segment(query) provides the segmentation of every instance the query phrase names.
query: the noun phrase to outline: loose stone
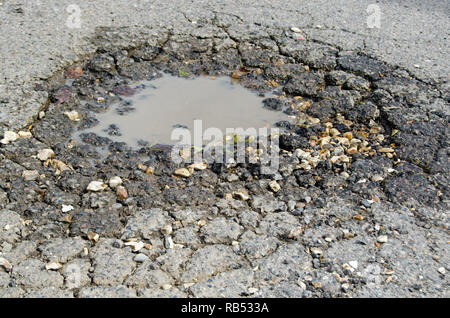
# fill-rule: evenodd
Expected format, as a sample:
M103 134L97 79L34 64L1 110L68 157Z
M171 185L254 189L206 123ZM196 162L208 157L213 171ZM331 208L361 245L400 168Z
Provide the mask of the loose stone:
M207 168L207 164L202 162L198 162L191 164L189 167L195 170L205 170Z
M90 241L95 243L96 241L97 243L100 237L99 234L98 234L94 232L89 232L88 231L87 236L89 240Z
M0 257L0 266L1 266L6 270L4 271L10 272L12 270L12 266L9 261L4 258Z
M130 246L132 248L133 252L137 252L143 248L144 248L145 244L143 242L139 241L140 242L127 242L123 245L128 246Z
M62 266L59 262L51 262L47 264L45 265L47 266L45 266L47 270L58 270L63 267Z
M0 142L3 144L9 144L9 143L14 141L18 139L19 137L20 136L16 133L12 131L5 131L4 133L4 137Z
M277 192L281 189L280 185L275 181L274 180L269 182L269 186L272 191L276 193Z
M356 261L349 261L349 265L355 269L359 268L358 267L358 262Z
M107 185L100 181L91 181L87 187L88 192L89 191L96 192L104 191L102 190L106 189Z
M238 199L245 201L249 199L250 198L248 194L246 192L242 191L235 191L237 192L233 192L233 196Z
M80 119L78 112L73 110L74 111L66 112L63 114L65 115L72 121L79 121Z
M46 160L51 158L55 155L52 149L43 149L39 151L37 155L37 158L42 161L46 161Z
M39 179L40 176L38 171L36 170L25 170L24 172L23 170L22 176L25 181L34 181L38 179Z
M382 243L384 243L388 242L388 238L387 235L382 235L377 238L377 242Z
M164 245L166 249L172 249L174 248L174 244L173 240L170 236L166 236L168 237L165 237L164 241Z
M191 176L191 174L188 169L184 168L180 168L176 170L175 170L174 174L177 176L178 176L182 177L187 178Z
M171 225L169 224L165 225L161 230L161 231L164 235L168 235L172 234L173 230Z
M128 194L126 188L122 186L118 186L116 192L117 197L122 200L125 200L128 196Z
M136 263L137 262L141 263L146 261L150 258L148 256L142 253L137 254L133 259Z
M32 136L31 132L29 131L19 131L18 134L20 138L31 138Z
M74 209L75 208L71 205L64 205L63 203L62 208L63 209L61 209L63 213L69 212L70 211Z
M115 177L111 177L109 181L109 186L112 188L114 188L122 184L122 182L123 182L121 178L117 176L113 176Z

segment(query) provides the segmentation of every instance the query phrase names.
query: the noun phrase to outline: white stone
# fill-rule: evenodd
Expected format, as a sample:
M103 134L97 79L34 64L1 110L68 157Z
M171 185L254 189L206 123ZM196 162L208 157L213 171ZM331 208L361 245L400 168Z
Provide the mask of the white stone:
M80 120L78 112L73 110L74 111L66 112L63 114L65 115L72 121L78 121Z
M248 194L242 191L235 191L237 192L233 192L233 196L239 199L245 201L250 199L248 198L250 198Z
M355 269L359 268L358 267L358 262L356 261L349 261L349 265Z
M63 203L62 208L62 212L65 213L70 211L74 209L75 208L71 205L64 205Z
M168 225L163 226L161 230L161 231L164 235L168 235L172 234L173 230L172 226L170 224L166 224Z
M291 27L291 31L295 32L296 33L301 33L301 30L299 28L295 27Z
M180 168L180 169L175 170L174 174L178 176L184 177L186 178L191 176L191 174L188 169L184 168Z
M272 191L274 192L278 192L281 188L279 184L274 180L273 180L269 182L269 186Z
M173 239L169 236L168 235L165 239L164 244L166 249L172 249L174 248L174 244Z
M16 133L12 131L5 131L4 133L4 137L0 142L3 144L8 144L13 141L17 140L19 137L20 136Z
M20 138L31 138L32 136L31 132L27 131L19 131L18 134Z
M45 266L47 270L58 270L63 267L62 266L59 262L51 262L47 264L45 265L47 266Z
M207 164L202 162L196 162L192 164L189 167L195 170L205 170L207 168Z
M33 181L37 180L40 176L38 171L36 170L25 170L24 172L23 170L22 176L25 181Z
M113 176L115 177L111 177L109 181L109 186L112 188L114 188L122 184L123 183L122 179L118 176Z
M139 241L140 242L127 242L126 241L125 246L131 246L131 247L133 251L133 252L137 252L142 249L145 245L143 242Z
M9 261L4 258L0 257L0 266L1 266L8 272L10 272L12 270L12 266Z
M388 237L386 235L382 235L377 238L377 242L382 243L384 243L388 242Z
M248 293L251 294L253 294L257 292L258 290L259 289L255 288L252 287L248 289Z
M88 192L89 191L96 192L103 191L107 186L107 185L100 181L91 181L87 187Z
M39 151L37 155L37 158L42 161L46 161L47 159L51 158L55 155L52 149L43 149Z

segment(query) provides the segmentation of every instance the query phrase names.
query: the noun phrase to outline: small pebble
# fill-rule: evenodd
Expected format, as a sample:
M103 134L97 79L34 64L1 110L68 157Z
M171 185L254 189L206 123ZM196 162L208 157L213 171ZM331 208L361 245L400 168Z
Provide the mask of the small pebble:
M36 170L25 170L24 172L23 170L22 176L25 181L34 181L38 179L39 179L40 176L38 171Z
M37 158L42 161L45 161L50 158L54 157L55 154L54 153L52 149L43 149L39 151L37 155Z
M118 186L116 192L117 197L122 200L125 200L128 196L128 194L126 188L122 186Z
M172 234L173 230L172 226L169 224L168 224L164 226L163 227L161 230L161 231L164 235L168 235Z
M311 253L312 253L313 257L321 257L319 256L323 255L323 251L321 249L317 248L314 248L314 247L310 249Z
M51 262L47 264L45 265L47 266L45 266L47 270L58 270L63 267L62 266L59 262Z
M65 115L72 121L79 121L80 119L78 112L73 110L74 111L66 112L63 114Z
M88 231L87 236L89 240L90 241L95 243L96 241L97 243L100 237L99 234L98 234L94 232L89 232Z
M107 185L100 181L91 181L87 187L88 192L89 191L96 192L104 191L102 190L106 189Z
M150 258L148 256L142 253L137 254L133 259L136 263L137 262L141 263L146 261Z
M192 164L189 167L195 170L205 170L207 168L207 164L202 162L196 162Z
M10 272L12 270L12 266L9 261L4 258L0 257L0 266L2 266L5 270L6 272Z
M74 209L75 208L71 205L64 205L63 203L62 208L62 212L65 213L70 211Z
M239 176L236 175L236 174L232 174L227 176L227 180L228 182L232 182L239 181Z
M252 287L248 289L248 294L253 294L257 292L258 290L259 289L255 288Z
M384 243L388 242L388 238L387 235L382 235L377 238L377 242L382 243Z
M233 192L233 196L238 199L245 201L249 199L250 198L248 194L243 191L235 191L237 192Z
M109 186L112 188L114 188L122 184L123 181L122 180L119 176L113 176L115 177L111 177L109 181Z
M281 189L280 185L275 181L274 180L269 182L269 186L272 191L276 193L277 192Z
M0 142L3 144L8 144L13 141L17 140L19 137L20 136L16 133L12 131L5 131L4 133L4 137Z
M166 236L168 237L165 237L164 241L164 245L166 249L172 249L174 248L174 244L173 240L170 236Z
M446 271L444 267L440 267L438 270L439 273L443 275L447 274L446 273Z
M130 246L131 247L133 252L137 252L143 248L144 248L145 245L146 244L141 241L137 242L133 241L131 242L127 242L123 245L128 246Z
M20 138L31 138L32 136L31 132L29 131L19 131L18 134Z
M356 261L349 261L349 265L355 269L359 268L358 267L358 262Z
M175 170L174 174L177 176L178 176L182 177L187 178L191 176L191 174L188 169L184 168L180 168L176 170Z

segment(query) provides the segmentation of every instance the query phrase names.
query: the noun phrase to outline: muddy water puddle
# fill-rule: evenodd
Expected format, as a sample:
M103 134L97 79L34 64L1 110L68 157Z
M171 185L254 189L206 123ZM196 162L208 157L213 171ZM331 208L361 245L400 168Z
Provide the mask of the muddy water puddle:
M187 129L194 137L194 120L201 120L202 130L212 127L220 129L225 136L227 128L253 128L257 129L273 127L276 122L289 119L287 115L279 111L275 111L264 108L262 102L265 97L247 89L236 83L232 83L230 78L222 77L213 79L206 77L199 77L192 79L164 75L159 78L134 85L138 92L130 97L123 98L121 102L111 105L108 111L97 115L99 124L92 128L77 133L94 133L100 136L109 138L115 141L124 142L133 147L137 147L146 144L175 144L178 140L172 140L171 135L175 128Z

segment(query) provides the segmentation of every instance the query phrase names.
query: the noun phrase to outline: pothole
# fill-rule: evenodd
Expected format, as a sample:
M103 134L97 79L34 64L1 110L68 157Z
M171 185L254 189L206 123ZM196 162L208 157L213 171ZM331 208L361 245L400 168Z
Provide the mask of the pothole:
M160 144L173 144L177 142L171 135L175 128L185 129L189 131L190 136L194 136L194 121L201 121L201 129L218 128L225 137L227 130L241 128L245 130L253 128L257 131L261 128L268 128L282 120L289 120L288 114L265 107L263 102L267 94L259 93L246 89L235 81L228 77L202 77L190 78L178 77L165 74L158 78L150 81L140 82L130 87L130 92L135 93L130 97L123 96L120 101L114 104L104 113L100 113L96 117L99 123L92 128L75 133L77 137L92 133L112 139L113 141L124 142L133 147L139 147L145 144L151 145Z
M418 123L413 118L427 118L410 97L397 100L387 91L396 92L392 84L400 76L378 60L356 54L341 56L328 47L287 38L275 42L269 38L256 40L204 39L170 34L144 44L119 47L106 35L107 43L100 42L98 51L83 64L73 66L49 84L49 103L44 116L32 124L31 133L34 138L55 152L55 158L42 166L58 176L58 169L52 167L61 161L74 169L61 172L72 177L82 174L91 180L106 180L114 174L128 180L125 185L131 197L142 207L166 206L174 204L181 206L211 206L219 198L233 197L249 202L254 196L267 195L267 189L288 205L290 198L312 197L314 206L324 207L332 191L345 191L348 196L359 195L363 198L407 202L410 191L402 191L404 183L425 185L421 201L433 204L439 201L438 193L420 169L403 162L417 158L432 162L440 148L438 139L413 135L418 130L428 135L431 130L421 119ZM282 131L273 138L279 145L279 168L275 174L264 174L261 169L265 164L262 151L236 140L236 158L238 149L245 149L245 160L231 164L202 158L202 167L189 162L173 162L171 147L150 147L156 144L175 144L170 135L176 127L192 132L194 119L203 120L202 128L260 128L274 125ZM439 124L439 131L446 131L437 117L433 125ZM265 183L269 178L279 183L269 186ZM191 153L206 153L194 146ZM217 184L225 184L227 189L218 189ZM179 154L191 159L184 151ZM69 183L66 188L78 187Z

